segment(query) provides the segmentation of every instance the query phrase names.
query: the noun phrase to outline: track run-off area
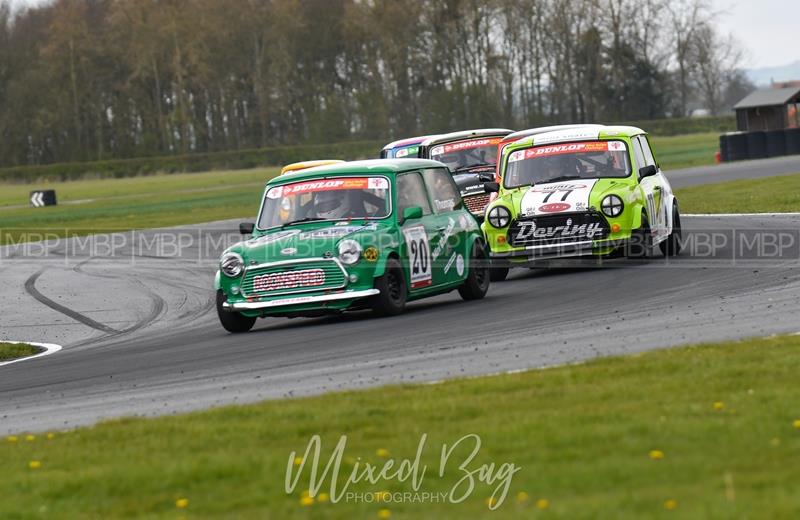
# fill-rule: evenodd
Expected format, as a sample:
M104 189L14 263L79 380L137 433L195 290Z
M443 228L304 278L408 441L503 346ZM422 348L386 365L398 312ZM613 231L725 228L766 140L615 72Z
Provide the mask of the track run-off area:
M126 415L158 415L222 405L395 383L409 383L542 367L665 347L800 331L800 215L752 215L686 216L682 219L687 249L678 259L657 256L646 262L609 261L602 267L562 263L547 269L514 270L507 281L493 284L485 300L465 303L456 292L410 304L402 316L378 319L365 312L313 319L263 319L249 335L228 335L217 322L212 285L219 252L239 239L237 220L134 233L124 233L0 247L2 312L0 338L57 344L64 348L52 355L0 367L0 434L68 428ZM800 172L800 156L667 171L673 188L707 184L712 198L714 182L782 175Z

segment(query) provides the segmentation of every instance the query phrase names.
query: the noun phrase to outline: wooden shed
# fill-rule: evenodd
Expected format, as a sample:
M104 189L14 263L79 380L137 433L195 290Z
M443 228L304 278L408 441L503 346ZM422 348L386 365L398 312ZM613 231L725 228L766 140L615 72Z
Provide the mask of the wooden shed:
M753 92L737 103L734 107L736 114L738 130L748 132L766 130L782 130L788 128L800 128L800 115L798 115L798 107L800 107L800 86L782 88L758 90Z

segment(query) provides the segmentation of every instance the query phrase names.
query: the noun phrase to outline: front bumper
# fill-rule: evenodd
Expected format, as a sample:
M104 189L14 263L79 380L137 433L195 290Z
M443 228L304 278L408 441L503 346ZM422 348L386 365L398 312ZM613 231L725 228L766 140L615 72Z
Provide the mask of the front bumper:
M379 294L379 289L371 289L356 291L344 291L337 293L318 295L304 295L258 302L242 302L234 303L224 302L222 305L223 309L230 312L264 310L262 309L272 309L297 305L304 305L344 300L353 300L373 296Z
M511 266L535 262L539 260L545 260L607 254L610 250L625 246L628 242L627 238L617 240L605 240L597 241L589 240L564 243L531 246L504 252L490 252L490 258L493 265L500 266L504 265Z

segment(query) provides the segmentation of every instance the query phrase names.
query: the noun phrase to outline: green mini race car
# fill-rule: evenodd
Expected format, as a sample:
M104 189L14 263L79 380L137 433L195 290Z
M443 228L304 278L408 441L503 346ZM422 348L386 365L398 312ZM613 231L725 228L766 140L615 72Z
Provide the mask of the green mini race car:
M665 255L677 255L681 249L681 229L678 203L652 152L646 133L638 128L623 126L573 125L529 135L505 147L502 152L500 174L501 182L492 184L486 189L498 191L498 197L487 207L482 227L491 251L492 281L502 280L507 276L509 267L537 265L540 260L591 255L644 257L657 244Z
M240 231L253 237L229 248L222 254L215 282L218 315L223 328L234 333L249 331L260 316L315 316L352 309L370 308L382 316L401 313L407 301L457 290L465 300L482 299L489 287L487 248L476 221L464 207L458 189L445 165L435 161L416 159L387 159L345 163L308 169L274 178L266 186L257 222L240 224Z

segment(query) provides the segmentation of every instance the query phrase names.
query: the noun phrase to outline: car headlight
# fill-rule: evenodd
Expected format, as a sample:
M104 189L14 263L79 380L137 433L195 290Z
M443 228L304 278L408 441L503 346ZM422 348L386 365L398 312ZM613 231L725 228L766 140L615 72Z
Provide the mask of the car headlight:
M500 228L506 227L510 223L511 217L510 211L505 206L500 205L492 207L488 212L487 220L493 227Z
M602 200L601 205L601 209L604 214L609 217L617 217L622 213L624 208L624 204L621 198L615 195L608 195Z
M359 259L362 252L362 247L356 240L344 240L338 244L338 252L339 260L346 265L354 265Z
M220 271L227 276L233 278L240 276L244 267L244 263L243 259L239 254L230 252L223 255L220 261Z

